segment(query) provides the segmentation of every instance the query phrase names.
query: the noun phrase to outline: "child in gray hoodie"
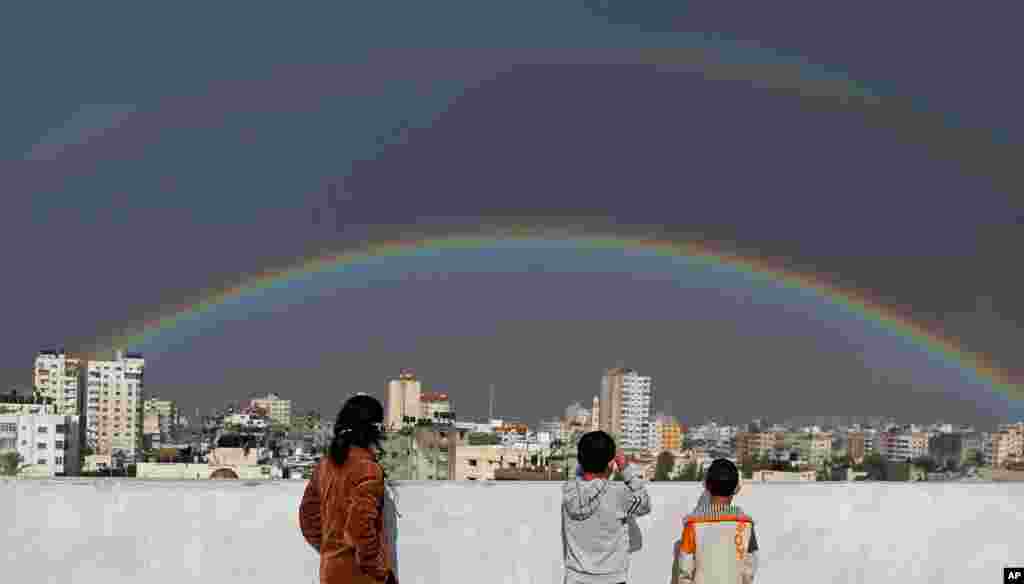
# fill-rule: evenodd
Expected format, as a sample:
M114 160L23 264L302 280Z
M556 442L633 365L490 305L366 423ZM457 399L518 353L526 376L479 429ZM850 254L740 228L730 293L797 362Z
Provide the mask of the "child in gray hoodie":
M565 566L564 584L618 584L626 582L629 568L629 538L627 522L632 518L650 513L650 500L640 476L640 470L634 465L627 465L621 452L617 452L614 440L606 432L596 431L585 434L579 441L578 452L580 471L575 480L567 482L563 487L562 522L563 550ZM624 483L620 484L609 481L613 466L623 472Z

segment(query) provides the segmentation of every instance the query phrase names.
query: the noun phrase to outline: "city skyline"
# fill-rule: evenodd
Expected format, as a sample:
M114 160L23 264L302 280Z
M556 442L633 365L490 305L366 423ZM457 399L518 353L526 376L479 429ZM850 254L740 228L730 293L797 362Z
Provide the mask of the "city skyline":
M623 382L609 384L609 380L624 375L627 380L634 377L648 388L657 386L650 376L639 376L637 371L619 360L615 367L606 367L601 378L601 387L593 397L591 409L583 407L584 400L577 399L569 402L561 419L573 417L572 411L579 409L593 416L593 425L607 431L616 424L622 424L622 432L632 432L626 428L642 422L650 422L653 433L654 421L658 416L666 415L688 426L716 423L726 426L744 426L753 423L830 427L856 425L877 426L898 421L903 424L925 425L951 423L957 426L975 426L979 424L957 418L899 416L892 413L843 414L789 414L779 417L766 417L763 413L750 416L720 413L709 413L690 418L671 409L671 396L661 399L663 406L653 407L655 391L643 389L645 414L637 410L630 414L634 419L628 424L622 419L598 419L593 409L600 411L599 400L602 395L621 406ZM89 397L88 415L92 416L96 408L92 376L88 372L94 369L120 369L120 365L136 363L133 367L142 367L145 360L142 354L119 352L114 361L65 354L62 349L45 349L38 352L33 370L37 392L33 394L19 394L22 400L34 395L51 400L55 411L67 415L79 415L77 404L79 397ZM443 401L442 411L448 412L456 396L427 387L412 368L400 368L398 374L388 379L385 396L376 396L385 408L387 425L393 429L400 426L410 411L429 418L424 412L438 408L421 402ZM273 406L275 416L291 417L292 411L304 413L311 410L329 418L337 412L303 404L293 406L287 396L279 397L273 392L249 392L247 397L235 396L224 403L245 409L244 404L268 404L277 399L287 411L277 411L277 405ZM493 382L489 387L488 415L476 414L457 416L462 421L500 419L526 423L532 427L541 426L550 419L550 411L558 411L559 405L536 417L515 415L507 416L493 410L496 396ZM186 412L192 409L171 396L144 393L146 408L158 401L164 409L173 406L176 412ZM999 425L1019 421L1008 416L981 423L980 428L994 428ZM90 385L86 393L72 395L63 385L80 383ZM42 367L53 367L59 381L49 386ZM224 408L216 406L211 408L195 407L197 422L203 418L202 411L221 412ZM143 403L139 401L140 415L136 423L142 424L141 410ZM69 408L63 404L66 399L73 399ZM67 378L64 373L65 361L70 372ZM80 370L83 374L80 380L77 376ZM373 395L373 392L354 392ZM128 386L128 396L132 388Z
M35 349L60 343L73 351L110 338L130 338L138 324L168 319L158 333L125 348L147 355L148 390L177 397L189 412L241 393L277 391L327 412L356 390L384 397L384 381L405 365L442 384L468 416L487 411L489 384L497 383L507 415L535 419L557 402L591 397L606 366L623 359L657 380L655 409L668 400L685 415L782 416L792 407L801 412L890 412L901 417L955 417L979 423L1024 416L1022 389L994 390L954 351L933 347L889 321L866 323L839 298L675 257L649 258L634 248L512 251L493 245L443 253L428 249L269 283L202 314L190 310L271 270L383 243L470 234L492 240L516 228L563 231L599 238L653 238L679 245L698 244L848 290L959 347L986 356L1019 380L1024 368L1024 286L1015 255L1024 243L1020 164L1022 121L1013 76L987 75L985 70L1013 70L1015 50L993 51L970 35L951 39L941 24L918 31L910 46L899 26L872 31L872 51L861 50L862 30L879 17L871 9L806 27L783 11L760 7L742 11L688 3L672 15L641 19L632 10L553 6L542 17L526 6L508 5L496 20L448 7L416 14L422 29L400 31L380 8L339 5L296 29L281 29L279 17L254 13L251 28L235 31L229 52L215 24L237 18L224 8L211 9L186 47L171 33L123 16L87 14L8 74L9 120L0 139L0 228L5 281L0 386L27 384L26 370ZM886 19L913 23L916 7L886 7ZM11 43L37 43L29 26L10 35ZM53 20L26 6L24 22ZM133 50L111 52L97 37ZM957 27L964 16L934 15ZM921 66L921 54L944 66Z

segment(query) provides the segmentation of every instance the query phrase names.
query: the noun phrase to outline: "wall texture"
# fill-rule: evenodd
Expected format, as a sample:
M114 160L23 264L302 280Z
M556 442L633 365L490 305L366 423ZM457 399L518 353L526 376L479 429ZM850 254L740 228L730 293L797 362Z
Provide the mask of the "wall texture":
M0 481L0 510L6 527L0 572L20 584L62 581L146 584L194 582L240 583L317 582L318 557L299 536L297 508L306 481L195 481L181 482L102 479L56 479ZM1004 565L1024 565L1024 483L926 484L833 483L791 484L748 484L737 501L756 519L762 558L758 584L924 582L931 584L1000 581ZM402 584L466 582L555 584L561 582L560 496L558 483L466 483L402 483L397 487L399 576ZM662 483L651 486L654 513L638 522L643 535L642 550L634 554L630 582L667 584L670 577L673 546L681 530L680 520L700 495L694 483Z

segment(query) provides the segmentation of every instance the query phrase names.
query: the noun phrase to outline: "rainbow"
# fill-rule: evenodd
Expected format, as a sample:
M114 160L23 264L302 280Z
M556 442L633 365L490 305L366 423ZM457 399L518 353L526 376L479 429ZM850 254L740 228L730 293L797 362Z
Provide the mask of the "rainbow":
M631 239L613 236L548 236L513 232L497 236L471 235L378 243L359 249L324 255L304 260L284 269L270 271L248 278L240 283L205 295L197 302L182 305L127 331L115 334L97 348L131 348L153 340L160 335L179 327L187 320L201 319L223 306L247 297L259 296L273 288L283 288L316 275L342 270L354 266L380 263L395 258L438 255L446 250L481 250L498 252L504 249L567 249L585 253L607 250L685 259L692 264L714 270L725 270L757 281L773 283L798 294L810 295L822 303L834 305L927 351L929 355L957 368L972 378L1013 399L1024 400L1024 393L1009 372L995 365L983 355L964 350L958 342L933 331L892 309L873 302L865 294L827 284L822 279L774 267L766 260L715 251L704 244L645 239Z

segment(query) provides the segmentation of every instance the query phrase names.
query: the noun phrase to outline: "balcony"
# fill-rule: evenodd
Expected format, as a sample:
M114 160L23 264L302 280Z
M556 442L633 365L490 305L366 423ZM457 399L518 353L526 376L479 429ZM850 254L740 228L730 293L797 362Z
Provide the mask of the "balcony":
M318 559L299 534L297 509L305 481L152 481L70 478L66 479L0 481L0 511L7 520L3 573L18 574L18 584L55 581L148 584L195 582L240 583L317 582ZM757 584L925 582L1001 582L1003 567L1024 565L1024 541L1018 535L1024 512L1024 483L921 484L901 483L748 484L737 501L756 519L762 559ZM561 583L560 484L520 482L485 483L411 482L398 484L398 572L402 584L461 582L554 584ZM670 579L673 546L681 531L680 518L692 507L699 492L695 483L661 483L650 486L654 512L639 521L643 548L633 556L630 582L665 584Z

